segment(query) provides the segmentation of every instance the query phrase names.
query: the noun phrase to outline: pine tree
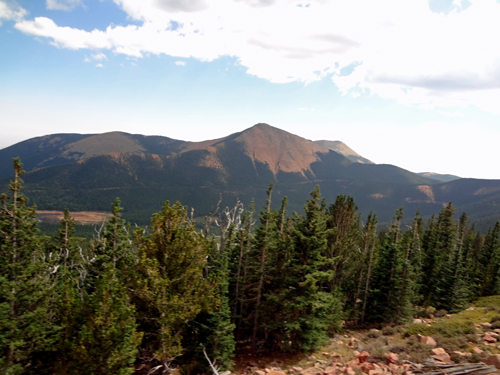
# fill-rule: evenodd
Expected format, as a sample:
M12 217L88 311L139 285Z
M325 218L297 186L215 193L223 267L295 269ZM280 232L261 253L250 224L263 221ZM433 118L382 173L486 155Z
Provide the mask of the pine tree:
M141 229L135 231L135 242L138 247L138 257L132 278L133 301L137 309L140 332L144 333L141 355L145 360L166 370L174 359L182 354L182 337L187 325L191 321L202 311L211 313L220 303L217 281L203 277L208 254L206 241L200 234L196 233L194 225L187 217L187 209L178 203L172 206L167 201L160 212L153 215L151 222L151 235L147 237Z
M325 204L320 195L319 187L316 187L306 205L304 217L296 216L292 231L293 251L289 261L284 270L288 277L288 297L284 303L283 308L285 318L283 328L289 340L284 340L288 347L294 350L307 351L324 343L327 339L327 332L330 327L339 323L340 301L327 288L333 277L333 260L325 256L328 249L327 232L325 216Z
M257 340L260 323L259 314L261 314L261 303L265 294L264 287L264 281L267 275L266 268L270 249L273 245L273 237L272 232L275 231L275 217L271 209L271 201L273 186L272 182L266 192L268 196L266 208L261 214L261 223L256 232L254 249L256 250L256 254L260 261L258 265L258 270L257 274L258 278L257 285L255 291L255 304L252 312L253 318L251 342L251 347L254 354L257 350Z
M23 182L20 177L24 173L20 160L16 157L13 161L14 171L14 180L10 182L10 195L2 194L1 198L0 219L0 372L4 374L17 374L23 372L23 367L29 363L29 358L34 352L43 350L52 345L51 339L53 331L47 306L48 297L51 293L47 284L48 269L43 259L38 233L35 207L27 207L28 200L21 192Z
M102 274L95 283L95 291L85 299L84 316L84 322L75 340L76 365L73 370L74 374L89 375L105 375L109 374L126 375L134 373L133 365L137 352L137 348L141 341L142 333L136 332L135 310L131 303L124 287L117 275L117 271L113 263L109 263Z
M500 224L498 221L494 228L489 230L486 236L483 248L481 254L481 261L483 272L483 286L480 294L484 296L500 294L500 237Z

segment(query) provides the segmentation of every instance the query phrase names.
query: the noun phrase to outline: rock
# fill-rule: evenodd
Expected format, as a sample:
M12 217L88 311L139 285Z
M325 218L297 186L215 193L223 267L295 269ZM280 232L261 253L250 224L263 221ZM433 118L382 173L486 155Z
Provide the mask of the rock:
M371 363L367 362L362 362L359 367L364 373L368 373L369 371L373 369L373 365Z
M391 363L388 365L390 370L393 374L398 374L399 372L399 366L393 363Z
M435 348L431 350L434 354L430 356L435 359L444 363L451 363L451 359L448 353L442 348Z
M433 346L437 346L437 344L435 340L432 337L428 336L417 335L417 337L420 343L423 344Z
M476 309L472 306L468 308L467 307L466 311L473 311Z
M357 357L360 355L360 352L356 350L354 350L353 353L354 356Z
M269 375L287 375L284 372L276 370L271 370L266 373Z
M357 358L360 364L366 362L367 362L368 359L370 354L367 351L363 351L357 355Z
M334 366L329 366L324 369L324 373L329 374L334 374L336 373L336 369L338 369Z
M483 336L483 340L486 342L491 343L496 343L497 341L497 339L488 334L486 334Z
M303 370L301 367L297 366L293 366L292 369L294 372L302 372Z
M373 369L375 370L369 370L368 375L379 375L384 374L381 371L377 370Z
M491 329L492 327L492 325L491 324L487 322L482 322L484 323L480 323L481 327L487 329Z
M491 355L483 362L486 364L495 366L495 368L500 369L500 355L498 354L494 354L496 355Z
M231 371L223 371L225 372L221 372L220 375L231 375ZM287 374L282 374L285 375Z
M315 367L311 367L311 368L306 369L300 372L301 375L322 375L323 370L319 368Z
M256 370L254 373L258 375L266 375L265 371L260 370Z
M398 361L399 358L397 354L395 353L389 353L386 357L386 363L389 364L393 364Z
M471 350L475 353L478 354L482 354L483 352L483 350L479 349L481 348L475 347Z
M414 319L413 322L413 324L422 324L423 322L423 320L421 319Z
M345 375L356 375L356 373L351 367L347 367L344 372Z
M470 357L471 357L471 353L466 353L458 351L453 351L455 352L451 353L457 356L465 358Z
M359 367L359 363L358 359L354 359L356 360L352 360L346 363L346 364L348 367L357 368Z

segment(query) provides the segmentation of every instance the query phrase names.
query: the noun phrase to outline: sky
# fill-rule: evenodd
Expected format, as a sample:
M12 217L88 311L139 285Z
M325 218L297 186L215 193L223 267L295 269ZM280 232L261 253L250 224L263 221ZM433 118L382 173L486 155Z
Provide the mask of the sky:
M392 164L416 172L435 172L474 178L500 179L500 0L100 0L0 0L0 149L33 137L57 133L100 133L113 131L162 136L189 141L214 139L238 132L262 122L311 140L340 140L360 154L376 163Z

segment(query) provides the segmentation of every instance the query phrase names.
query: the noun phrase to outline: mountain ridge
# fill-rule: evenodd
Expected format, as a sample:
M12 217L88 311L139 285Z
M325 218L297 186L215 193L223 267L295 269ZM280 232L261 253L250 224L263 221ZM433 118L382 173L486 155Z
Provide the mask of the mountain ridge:
M425 177L392 165L353 162L340 153L323 147L316 143L261 122L249 128L217 139L199 142L188 142L164 137L112 132L101 135L53 135L31 139L0 151L0 165L4 170L2 186L6 186L12 169L5 173L13 157L20 156L28 172L24 176L26 183L25 192L40 209L61 210L67 207L71 210L86 211L107 210L117 196L121 198L130 218L145 221L167 200L178 200L197 209L200 214L208 214L222 193L226 205L239 198L248 205L253 198L257 207L265 203L265 190L271 181L275 184L275 202L288 195L289 209L299 211L316 184L320 185L323 196L332 203L337 195L352 195L365 216L371 211L378 213L381 223L390 221L396 210L401 207L411 216L419 209L423 216L438 212L443 205L450 201L457 201L458 207L474 207L473 202L490 202L481 206L486 208L484 215L479 212L470 213L480 221L487 217L488 223L500 215L492 211L492 202L500 201L500 180L487 183L482 180L475 181L474 190L469 183L458 180L447 183Z

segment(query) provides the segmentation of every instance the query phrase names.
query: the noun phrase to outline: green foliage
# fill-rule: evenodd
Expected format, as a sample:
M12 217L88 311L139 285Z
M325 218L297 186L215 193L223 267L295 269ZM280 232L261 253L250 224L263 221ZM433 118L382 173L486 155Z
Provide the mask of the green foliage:
M435 327L433 326L428 326L424 324L413 324L408 327L408 328L404 333L405 336L408 337L419 334L423 336L432 336L436 334L437 332Z
M142 333L136 332L135 313L134 308L131 304L127 295L116 274L116 270L110 264L96 282L96 289L85 301L84 320L80 331L74 342L74 353L77 360L77 365L74 373L80 374L103 375L107 374L128 375L134 372L133 364L137 353L137 348L141 341Z
M144 333L144 344L141 348L144 357L155 358L165 367L182 353L181 338L187 323L192 320L202 311L212 311L219 303L217 282L203 278L207 255L205 239L195 232L194 225L187 219L187 209L178 203L171 207L167 200L161 212L154 214L151 223L151 235L146 237L140 228L135 233L135 240L139 248L136 263L129 275L133 291L133 300L137 310L140 331Z
M41 249L41 242L38 234L35 207L27 207L28 200L21 192L23 182L20 177L24 173L20 159L14 159L14 179L10 184L10 195L1 195L0 219L0 372L7 374L15 374L20 373L25 363L29 362L30 356L37 351L52 347L51 335L53 331L47 306L50 288L47 282L48 270Z

